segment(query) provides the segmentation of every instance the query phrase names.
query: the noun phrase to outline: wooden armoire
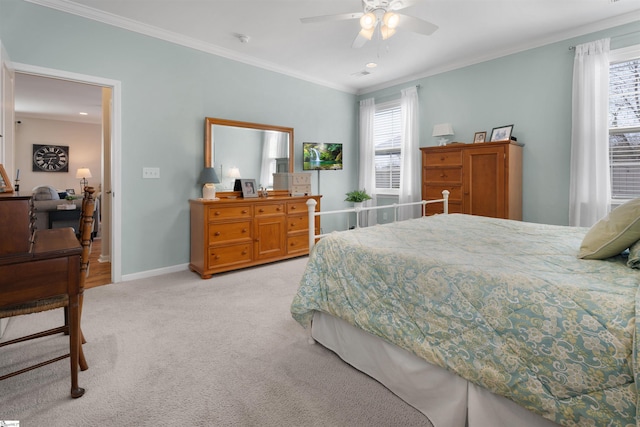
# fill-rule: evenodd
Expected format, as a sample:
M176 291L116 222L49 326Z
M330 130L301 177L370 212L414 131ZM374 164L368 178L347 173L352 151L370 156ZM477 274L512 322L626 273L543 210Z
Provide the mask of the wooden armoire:
M461 213L508 219L522 220L522 157L523 145L513 141L499 141L495 142L468 144L456 142L446 146L422 147L422 198L426 200L442 198L442 190L450 190L449 213ZM427 215L442 212L442 206L430 203L427 207Z

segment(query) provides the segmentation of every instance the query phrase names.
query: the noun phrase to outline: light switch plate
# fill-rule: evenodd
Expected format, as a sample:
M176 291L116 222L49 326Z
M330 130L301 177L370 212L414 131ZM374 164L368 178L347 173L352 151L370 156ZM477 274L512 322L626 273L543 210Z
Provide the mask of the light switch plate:
M143 179L159 179L160 177L160 169L157 167L143 167L142 174Z

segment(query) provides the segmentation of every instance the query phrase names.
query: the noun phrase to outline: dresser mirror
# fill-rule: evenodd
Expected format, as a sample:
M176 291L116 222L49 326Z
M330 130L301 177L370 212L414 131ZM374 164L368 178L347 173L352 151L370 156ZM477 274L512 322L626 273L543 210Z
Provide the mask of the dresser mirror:
M215 187L220 191L233 191L234 184L236 179L255 179L257 186L271 189L273 185L273 172L293 172L293 128L206 117L205 122L205 167L214 167L220 181Z

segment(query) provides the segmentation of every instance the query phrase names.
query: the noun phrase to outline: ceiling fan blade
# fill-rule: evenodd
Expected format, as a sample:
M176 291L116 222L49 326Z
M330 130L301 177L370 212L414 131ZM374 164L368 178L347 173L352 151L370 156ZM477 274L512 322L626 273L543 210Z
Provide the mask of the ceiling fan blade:
M439 27L434 24L415 17L401 14L399 14L400 20L398 26L400 29L417 33L425 35L430 35L434 33Z
M352 48L360 48L369 40L365 37L360 33L358 33L352 44Z
M364 14L361 12L352 13L329 15L316 16L314 17L300 18L300 21L305 24L310 23L314 23L336 21L358 19Z

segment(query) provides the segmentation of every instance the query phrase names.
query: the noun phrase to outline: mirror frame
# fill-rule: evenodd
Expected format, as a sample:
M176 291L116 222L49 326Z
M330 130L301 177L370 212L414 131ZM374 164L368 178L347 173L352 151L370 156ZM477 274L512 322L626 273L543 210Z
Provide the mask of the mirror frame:
M268 125L248 122L237 121L210 117L205 117L205 167L212 167L212 145L211 141L212 135L211 129L212 125L220 125L270 131L277 131L284 132L289 134L289 172L293 172L294 162L293 150L294 144L294 129L292 128L272 125Z

